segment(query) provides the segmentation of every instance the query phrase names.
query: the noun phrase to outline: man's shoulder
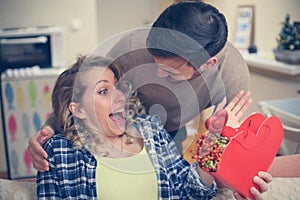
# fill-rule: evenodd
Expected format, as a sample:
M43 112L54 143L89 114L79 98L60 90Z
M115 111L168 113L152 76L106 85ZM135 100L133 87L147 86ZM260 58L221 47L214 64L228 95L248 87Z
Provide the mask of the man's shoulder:
M242 70L244 69L245 71L247 68L247 64L239 50L231 43L229 42L227 42L223 49L219 52L216 56L218 60L219 66L219 70L222 71L224 70L222 69L229 68L230 70L231 71L235 71L235 69Z
M225 54L230 55L228 54L233 55L238 55L239 58L243 59L241 54L240 52L231 42L227 41L224 47L217 55L217 57L219 56L223 56Z

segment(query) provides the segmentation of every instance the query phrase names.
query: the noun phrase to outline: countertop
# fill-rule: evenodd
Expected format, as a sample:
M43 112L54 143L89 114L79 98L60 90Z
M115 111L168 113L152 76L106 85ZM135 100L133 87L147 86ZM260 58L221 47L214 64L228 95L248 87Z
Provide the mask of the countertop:
M300 65L293 65L282 62L275 60L274 56L272 52L267 52L250 54L244 51L240 51L246 62L247 62L248 66L250 66L262 69L287 75L291 76L295 76L300 75Z

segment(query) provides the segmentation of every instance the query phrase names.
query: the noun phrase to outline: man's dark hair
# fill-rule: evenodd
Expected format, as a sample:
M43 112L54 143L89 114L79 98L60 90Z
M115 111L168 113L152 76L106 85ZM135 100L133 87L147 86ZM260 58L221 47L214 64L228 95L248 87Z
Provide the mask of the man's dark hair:
M214 7L205 3L196 1L190 2L182 2L176 3L167 8L158 18L154 23L147 38L147 46L150 52L153 56L170 58L179 56L184 58L190 62L196 67L198 67L203 64L206 60L215 55L224 47L227 40L228 32L226 20L223 14L222 14Z

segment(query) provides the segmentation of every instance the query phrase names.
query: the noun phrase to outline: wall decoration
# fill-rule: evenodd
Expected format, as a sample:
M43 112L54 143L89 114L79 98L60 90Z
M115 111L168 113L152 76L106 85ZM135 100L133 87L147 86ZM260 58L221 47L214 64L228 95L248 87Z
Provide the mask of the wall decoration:
M239 6L237 12L237 21L236 26L235 39L234 43L237 48L242 49L247 49L254 44L254 6Z

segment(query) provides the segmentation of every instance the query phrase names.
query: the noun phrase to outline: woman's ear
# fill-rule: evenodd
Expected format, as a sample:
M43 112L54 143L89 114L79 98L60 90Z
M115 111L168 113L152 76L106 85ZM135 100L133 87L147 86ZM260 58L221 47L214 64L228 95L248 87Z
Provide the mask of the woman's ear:
M69 105L69 109L72 114L76 117L80 119L82 119L86 118L86 116L84 111L78 103L71 102Z

